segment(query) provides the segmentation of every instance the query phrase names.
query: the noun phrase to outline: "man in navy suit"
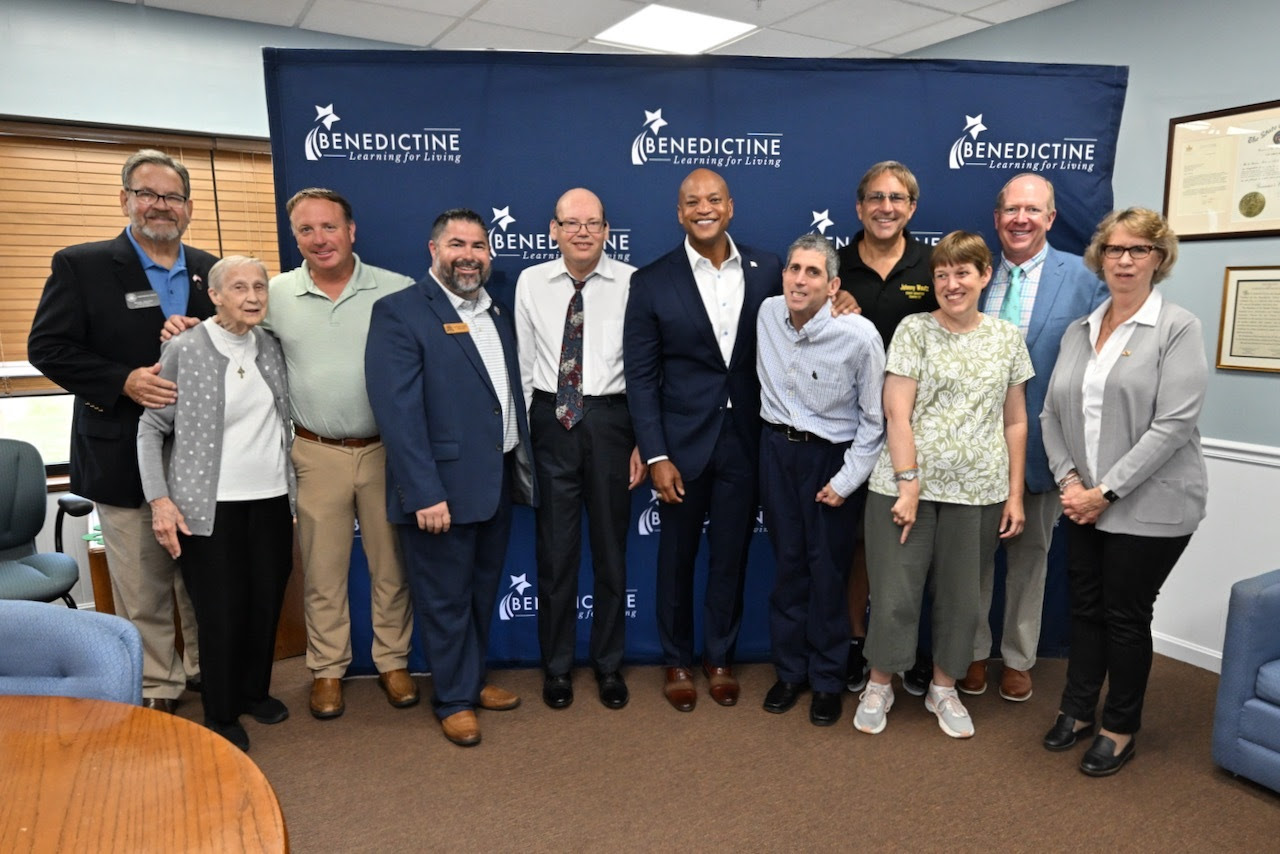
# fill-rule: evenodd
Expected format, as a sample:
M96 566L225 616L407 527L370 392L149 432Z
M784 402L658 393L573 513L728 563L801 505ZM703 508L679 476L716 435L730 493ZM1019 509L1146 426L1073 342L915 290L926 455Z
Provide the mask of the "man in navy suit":
M415 285L381 299L373 307L364 363L368 394L387 453L388 519L397 526L418 620L433 678L433 706L446 738L462 747L479 743L481 735L474 709L509 710L519 705L519 697L484 681L488 632L508 543L512 502L535 503L528 426L520 388L520 373L511 312L491 300L483 287L490 274L489 246L484 220L472 210L451 209L434 221L429 246L433 262L429 275Z
M713 171L700 169L691 172L678 189L677 216L687 235L681 246L633 274L624 327L624 371L637 443L660 499L656 613L666 672L665 696L678 711L692 711L698 697L693 681L693 573L704 522L708 517L709 569L705 596L703 665L713 700L724 706L735 705L740 689L730 667L741 618L744 572L757 509L760 389L755 367L757 310L765 298L780 291L781 265L777 256L734 243L727 231L735 210L725 180Z
M1008 701L1023 702L1033 693L1030 672L1035 662L1040 633L1048 552L1061 507L1056 485L1048 465L1038 418L1065 329L1070 322L1087 314L1107 297L1106 285L1084 265L1080 256L1058 251L1048 244L1047 235L1056 217L1053 186L1049 180L1035 173L1022 173L1009 180L997 196L993 218L1003 252L990 285L982 292L980 307L989 316L1004 318L1021 328L1036 374L1025 386L1028 421L1024 502L1027 523L1021 535L1002 542L1006 558L1006 597L1001 650L1003 665L999 693ZM989 619L995 570L995 554L986 556L980 580L982 619L975 637L974 660L958 688L969 694L982 694L986 688L986 666L992 643Z

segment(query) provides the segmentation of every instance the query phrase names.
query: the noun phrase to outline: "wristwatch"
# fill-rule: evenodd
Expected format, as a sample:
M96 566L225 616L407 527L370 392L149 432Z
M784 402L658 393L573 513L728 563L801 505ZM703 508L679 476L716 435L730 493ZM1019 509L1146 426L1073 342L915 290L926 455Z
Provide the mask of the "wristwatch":
M1115 503L1120 497L1115 491L1110 489L1103 484L1099 484L1099 487L1105 500L1109 503Z
M894 477L894 482L909 481L914 481L918 479L919 475L919 468L911 468L899 472L895 472Z

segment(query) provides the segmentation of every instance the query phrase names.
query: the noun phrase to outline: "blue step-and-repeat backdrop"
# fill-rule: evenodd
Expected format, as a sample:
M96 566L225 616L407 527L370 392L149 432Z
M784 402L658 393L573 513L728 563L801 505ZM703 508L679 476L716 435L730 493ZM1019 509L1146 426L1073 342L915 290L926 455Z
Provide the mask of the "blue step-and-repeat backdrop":
M676 191L685 174L705 166L725 176L735 203L734 240L781 254L796 235L817 230L841 247L858 232L853 189L866 168L879 160L898 159L912 168L922 186L919 207L910 227L916 238L930 244L952 229L979 230L998 253L992 213L995 193L1019 171L1039 171L1055 182L1058 216L1049 237L1057 248L1079 253L1112 203L1111 176L1128 75L1125 67L961 61L829 60L422 51L319 51L266 48L264 58L277 199L281 202L303 187L329 186L351 199L358 228L356 249L364 261L421 278L430 265L427 243L431 220L446 207L470 207L488 219L494 266L489 292L509 306L520 270L558 255L547 229L555 201L568 187L587 186L604 199L611 227L609 254L639 267L668 251L684 238L675 216ZM538 662L532 512L518 509L489 650L494 662ZM644 486L635 493L628 557L628 661L657 661L660 655L653 606L658 521L653 492ZM740 660L768 658L766 608L774 571L766 533L759 524L748 571ZM1054 542L1041 652L1060 655L1068 646L1062 542ZM370 672L367 575L357 539L352 571L353 672ZM584 542L579 651L584 657L591 609L589 550ZM279 221L282 268L302 263L280 203ZM426 667L419 651L412 666Z

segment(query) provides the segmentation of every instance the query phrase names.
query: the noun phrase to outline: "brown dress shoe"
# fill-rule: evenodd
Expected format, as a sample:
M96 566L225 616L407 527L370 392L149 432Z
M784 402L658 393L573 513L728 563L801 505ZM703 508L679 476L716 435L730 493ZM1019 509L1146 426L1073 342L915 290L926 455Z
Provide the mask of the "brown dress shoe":
M696 705L697 695L691 671L682 667L667 667L665 673L665 679L664 694L671 705L677 710L683 712L691 712Z
M737 703L739 696L739 683L729 666L712 666L703 661L703 670L710 683L709 692L713 700L721 706L732 706Z
M145 698L141 701L143 707L170 714L174 713L177 706L177 701L169 698Z
M345 709L342 693L342 683L340 679L334 678L316 678L313 682L310 698L310 712L317 719L331 719L342 715Z
M388 701L393 707L402 708L413 706L419 702L419 693L416 684L407 669L397 669L379 674L379 683L386 694Z
M454 744L465 747L474 746L480 742L481 736L477 719L473 710L464 710L453 714L441 720L442 731L446 738Z
M479 704L482 709L493 711L504 711L514 709L520 705L521 701L520 697L511 692L491 684L486 684L480 693Z
M978 695L985 693L987 686L987 660L973 661L969 666L964 678L957 682L956 688L965 694Z
M1019 670L1006 666L1002 673L999 690L1000 696L1007 700L1015 702L1022 702L1028 700L1032 695L1032 683L1030 672Z

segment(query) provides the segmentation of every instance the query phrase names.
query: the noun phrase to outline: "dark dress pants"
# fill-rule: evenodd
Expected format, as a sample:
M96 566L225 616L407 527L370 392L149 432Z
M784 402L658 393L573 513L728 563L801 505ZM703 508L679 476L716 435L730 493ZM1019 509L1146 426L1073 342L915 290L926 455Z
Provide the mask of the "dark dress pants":
M1138 733L1153 654L1151 632L1154 604L1161 587L1190 540L1190 535L1171 537L1137 536L1099 531L1094 525L1068 524L1068 574L1071 620L1069 662L1060 711L1081 721L1094 721L1103 680L1108 679L1108 691L1102 714L1102 727L1118 734Z
M555 418L554 395L536 391L529 415L540 501L536 514L538 586L538 628L543 665L548 675L566 675L573 665L576 639L578 582L581 562L581 523L584 506L587 514L594 579L591 608L592 618L589 652L592 665L599 674L617 671L622 664L625 636L626 543L630 517L629 464L635 438L624 395L585 398L583 418L568 431Z
M769 622L773 659L779 680L794 683L809 682L815 691L836 692L844 690L850 630L846 591L864 493L856 490L839 508L816 501L816 495L840 469L849 443L793 442L766 426L761 439L761 501L774 552L777 576L770 600Z
M741 621L743 588L749 545L757 514L758 454L744 439L731 408L726 412L710 462L698 478L684 479L685 495L682 504L659 503L660 533L658 555L656 605L659 637L666 666L692 667L694 659L693 581L695 561L702 537L704 520L708 522L707 531L709 553L707 583L704 602L704 659L712 666L730 665Z
M196 614L203 686L202 699L206 720L231 724L252 705L267 698L274 659L276 632L287 580L292 568L293 519L287 495L265 499L217 503L213 531L210 537L179 535L182 552L179 563Z
M441 720L459 711L476 709L485 678L488 637L511 528L511 454L507 455L498 507L493 518L477 523L453 524L445 533L431 534L407 523L397 525L416 616L416 624L420 626L428 665L432 674L434 711Z

